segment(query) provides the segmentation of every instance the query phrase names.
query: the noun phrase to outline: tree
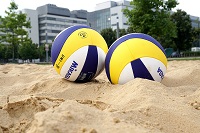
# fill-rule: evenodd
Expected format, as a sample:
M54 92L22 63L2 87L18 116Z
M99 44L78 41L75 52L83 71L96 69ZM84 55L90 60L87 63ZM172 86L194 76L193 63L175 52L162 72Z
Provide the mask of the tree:
M124 29L119 29L119 35L120 37L126 35L127 33L128 32Z
M191 48L192 44L192 28L190 16L184 11L180 10L177 10L177 12L175 12L171 15L172 21L176 24L177 32L177 38L173 38L174 41L176 45L177 51L180 52L182 50L189 50L187 49Z
M200 47L200 38L199 40L200 36L200 28L193 28L192 31L192 35L193 45L192 43L193 47Z
M129 26L126 31L128 35L128 33L135 33L137 32L133 29L133 28Z
M11 58L12 58L12 47L9 45L0 44L0 60L1 58L4 62L8 62L8 59Z
M178 4L176 0L166 0L168 1L160 0L134 0L129 3L133 6L132 10L127 9L129 8L123 10L124 13L128 19L128 24L130 25L130 29L128 30L132 31L147 34L153 37L158 41L165 47L170 46L168 45L172 44L171 40L172 36L174 39L176 36L176 28L175 24L171 21L170 16L170 11Z
M12 58L12 46L11 45L7 45L1 44L2 52L1 50L2 59L4 59L7 63L8 61L8 59Z
M103 29L100 33L102 35L106 42L109 48L115 41L116 41L117 37L116 33L117 35L116 31L117 33L116 29L114 30L111 28L105 28L107 29ZM127 31L124 29L119 29L119 37L120 37L127 34Z
M44 44L42 45L40 45L37 51L38 57L41 59L45 59L46 53ZM49 51L50 53L50 50Z
M15 11L16 10L18 9L17 5L13 2L11 2L10 5L10 7L8 7L9 11L5 11L5 13L8 15L4 18L1 18L0 22L1 20L2 24L0 26L1 32L7 33L5 34L6 35L2 37L4 42L6 42L12 46L13 52L12 50L13 54L13 58L14 60L14 56L16 52L17 40L18 39L15 35L14 29L15 30L17 28L17 24L16 15L17 15Z
M108 29L104 29L99 33L102 35L106 42L109 48L112 44L116 39L116 32L113 31L112 28L106 28Z
M4 42L9 44L12 48L12 56L14 62L15 57L17 57L18 52L18 48L19 44L23 45L23 40L28 38L27 32L26 32L24 28L30 28L30 22L26 21L26 15L20 12L19 14L15 11L19 8L18 7L15 2L11 2L10 5L10 7L8 7L8 11L5 11L6 15L4 18L0 17L1 24L0 25L0 31L6 34L0 39Z
M27 28L31 28L30 23L29 21L26 21L26 14L23 14L20 10L20 12L17 16L17 20L18 26L15 32L16 34L16 35L20 36L19 40L19 44L23 45L24 42L28 40L29 40L28 33L23 27Z
M5 46L2 44L0 44L0 59L4 59L5 51Z
M32 43L33 42L29 39L25 40L24 39L24 43L19 47L19 53L20 57L24 60L30 59L31 60L37 58L38 58L37 49L37 45Z

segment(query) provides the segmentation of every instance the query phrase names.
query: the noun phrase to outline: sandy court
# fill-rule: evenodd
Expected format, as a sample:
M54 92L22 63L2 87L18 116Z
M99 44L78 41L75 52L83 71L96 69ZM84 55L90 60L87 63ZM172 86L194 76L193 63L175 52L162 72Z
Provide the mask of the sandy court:
M59 132L66 133L120 133L124 132L131 133L178 133L182 132L187 133L200 133L200 61L169 61L166 75L161 83L143 79L135 79L123 85L111 85L107 78L104 71L93 81L86 83L75 83L64 80L57 74L51 65L21 64L20 65L12 64L0 65L0 133L15 132L42 133L46 132L51 133Z

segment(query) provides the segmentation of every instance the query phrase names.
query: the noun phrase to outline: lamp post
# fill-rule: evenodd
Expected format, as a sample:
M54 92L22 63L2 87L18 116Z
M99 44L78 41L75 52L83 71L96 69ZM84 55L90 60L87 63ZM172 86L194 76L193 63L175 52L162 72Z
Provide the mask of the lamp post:
M49 45L47 44L45 44L46 57L46 62L48 62L48 57Z
M116 27L117 25L116 33L116 37L118 40L119 36L119 20L117 16L116 20L117 18L117 22Z
M46 30L46 38L45 36L46 42L45 46L46 56L46 62L48 62L48 53L49 49L48 40L47 31L47 27Z

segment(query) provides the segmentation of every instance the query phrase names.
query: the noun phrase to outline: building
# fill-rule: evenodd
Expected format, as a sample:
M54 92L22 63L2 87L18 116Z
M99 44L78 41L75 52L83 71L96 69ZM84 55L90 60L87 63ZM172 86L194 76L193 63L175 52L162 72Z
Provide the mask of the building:
M190 18L192 23L192 27L195 28L200 28L200 18L195 16L191 16L190 14ZM194 52L199 51L200 51L200 36L199 34L199 39L193 42L192 46L193 45L193 47L191 49L191 51L196 51Z
M200 28L200 24L199 26L200 22L200 18L199 17L190 15L190 18L192 23L192 27L196 28Z
M130 1L123 0L118 2L110 1L109 1L97 4L95 8L95 11L91 12L88 12L88 25L92 26L91 27L99 32L103 29L108 28L117 29L117 25L119 24L119 28L122 29L127 29L128 27L127 20L128 20L125 16L122 11L123 9L127 8L131 10L132 8L131 4L130 6ZM190 15L190 16L192 23L192 27L200 28L200 21L199 17L193 16Z
M55 5L51 4L47 4L37 8L36 10L24 9L23 12L27 14L28 21L29 19L31 23L31 29L27 29L29 35L35 44L36 43L40 45L45 44L47 44L45 43L51 44L58 33L59 33L66 28L73 25L82 24L87 24L87 11L83 10L79 10L71 11L70 10L66 8L58 7Z
M95 30L99 32L104 29L108 28L112 28L113 30L117 29L117 27L121 29L126 29L130 26L127 24L127 20L128 20L125 16L122 11L123 9L127 8L131 10L132 6L130 5L130 1L124 0L122 0L118 2L113 1L109 1L97 4L95 8L95 11L91 12L87 12L86 10L80 10L70 11L70 10L66 8L58 7L57 6L52 4L47 4L39 7L35 10L25 9L22 11L27 14L27 18L31 21L31 24L32 28L27 30L30 36L34 43L40 44L47 44L45 43L51 44L57 34L64 29L70 26L79 24L83 24L87 25L91 27ZM192 21L192 26L195 27L199 27L199 17L191 16L190 17Z
M126 29L128 28L127 19L123 13L122 10L126 8L131 9L133 8L130 5L130 1L127 1L123 0L118 2L110 1L109 1L97 4L95 8L95 11L91 12L88 12L88 18L87 16L88 21L88 25L89 25L94 29L99 32L104 29L107 28L117 29L117 27L118 25L120 29Z
M31 22L31 29L26 29L28 33L30 38L31 38L33 43L38 44L39 44L39 37L38 22L38 12L36 10L28 9L23 9L22 12L23 13L27 14L27 20Z
M37 8L38 13L39 31L39 36L40 44L48 43L52 43L52 42L58 33L62 31L64 29L70 26L78 24L87 24L87 11L83 10L79 10L70 12L70 10L66 8L57 7L57 6L52 4L48 4Z

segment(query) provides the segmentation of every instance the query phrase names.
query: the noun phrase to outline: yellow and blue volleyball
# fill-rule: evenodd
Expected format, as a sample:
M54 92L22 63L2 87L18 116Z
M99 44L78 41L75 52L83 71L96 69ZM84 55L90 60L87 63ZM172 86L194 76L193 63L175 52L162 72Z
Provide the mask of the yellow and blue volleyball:
M108 78L111 83L116 84L124 84L129 81L135 78L141 78L161 82L166 72L167 66L167 60L165 52L163 48L159 42L152 37L148 35L140 33L133 33L123 36L115 41L110 47L106 56L105 65L106 73Z
M56 37L52 45L51 52L51 57L53 66L57 72L59 74L66 79L70 81L81 82L85 82L89 81L97 76L101 73L104 68L105 64L105 58L108 51L108 48L106 43L103 37L96 31L85 25L76 25L68 28L60 32Z

